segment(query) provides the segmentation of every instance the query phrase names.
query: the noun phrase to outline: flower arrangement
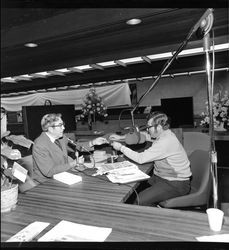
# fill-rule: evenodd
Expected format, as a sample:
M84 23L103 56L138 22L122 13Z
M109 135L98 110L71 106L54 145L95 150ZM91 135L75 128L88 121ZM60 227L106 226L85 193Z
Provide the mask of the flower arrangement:
M3 191L11 188L13 184L16 179L13 175L12 170L12 163L11 161L17 160L21 158L21 154L19 150L15 149L13 149L5 143L1 143L1 191Z
M84 120L88 119L88 123L95 122L97 118L98 119L102 120L108 116L107 113L107 108L102 100L102 98L97 95L95 88L91 88L84 98L83 100L83 104L81 105L82 109L82 114L80 115L80 119Z
M33 143L32 141L26 138L22 135L12 135L9 133L11 132L6 130L7 126L7 118L5 109L1 107L1 191L5 190L10 189L15 182L17 183L17 179L13 176L12 169L13 163L18 160L22 157L21 152L17 149L13 149L12 147L14 143L14 145L18 145L21 147L28 148L26 149L30 148Z
M213 98L213 115L214 127L216 130L220 128L222 128L222 130L228 130L229 128L229 98L228 91L226 91L223 93L220 91L214 95ZM209 119L208 102L206 102L206 112L202 112L201 116L203 119L202 121L201 119L200 125L204 127L209 127Z

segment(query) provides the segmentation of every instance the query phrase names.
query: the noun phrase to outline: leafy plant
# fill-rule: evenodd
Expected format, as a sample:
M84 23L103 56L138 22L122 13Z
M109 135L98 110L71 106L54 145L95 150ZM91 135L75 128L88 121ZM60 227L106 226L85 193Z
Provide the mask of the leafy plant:
M29 148L33 142L30 140L21 135L17 136L18 135L9 135L10 131L8 131L3 135L1 137L1 191L11 188L12 184L17 181L15 177L13 175L12 170L13 162L21 158L21 154L19 150L17 149L13 149L12 146L9 146L9 142L25 147Z

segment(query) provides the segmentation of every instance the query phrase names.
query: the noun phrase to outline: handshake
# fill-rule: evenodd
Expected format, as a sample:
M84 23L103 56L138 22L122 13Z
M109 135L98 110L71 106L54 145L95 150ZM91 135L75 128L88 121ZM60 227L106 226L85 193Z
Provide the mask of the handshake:
M116 134L112 134L107 138L103 137L99 137L93 140L92 143L93 147L95 145L110 144L115 150L120 150L120 149L122 145L122 144L118 142L125 142L126 136L126 135L121 136Z

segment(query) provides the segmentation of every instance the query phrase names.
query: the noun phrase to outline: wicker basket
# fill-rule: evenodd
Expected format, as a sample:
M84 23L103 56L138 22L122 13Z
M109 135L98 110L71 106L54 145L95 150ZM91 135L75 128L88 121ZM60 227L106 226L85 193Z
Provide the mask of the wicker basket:
M2 191L1 192L1 213L6 212L12 211L10 210L13 208L14 208L17 202L18 194L18 184L14 184L13 186L12 184L12 188Z

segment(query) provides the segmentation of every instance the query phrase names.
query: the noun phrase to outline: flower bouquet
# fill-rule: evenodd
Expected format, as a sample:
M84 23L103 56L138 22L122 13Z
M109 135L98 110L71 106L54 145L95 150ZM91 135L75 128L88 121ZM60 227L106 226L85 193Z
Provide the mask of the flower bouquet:
M79 118L79 119L86 120L87 120L89 127L89 129L92 129L92 123L95 122L97 121L95 120L103 120L108 116L107 113L107 108L102 100L102 98L97 95L95 88L91 88L84 98L83 100L83 104L81 105L82 109L82 112Z
M214 95L213 98L213 113L214 129L217 131L224 131L229 130L229 98L228 91L226 91L223 93L220 91ZM206 102L206 111L201 114L202 119L200 123L201 126L207 128L209 127L209 119L208 102Z

